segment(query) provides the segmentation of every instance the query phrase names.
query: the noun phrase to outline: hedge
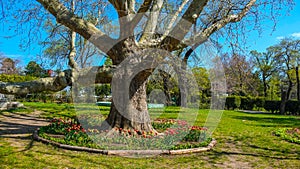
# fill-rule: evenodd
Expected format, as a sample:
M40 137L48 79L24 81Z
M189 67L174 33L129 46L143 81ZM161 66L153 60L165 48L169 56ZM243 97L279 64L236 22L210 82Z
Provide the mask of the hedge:
M295 100L289 100L286 104L285 111L286 109L286 113L288 113L292 115L299 115L300 113L300 102Z
M280 111L280 107L281 101L267 100L266 99L264 107L266 111L268 111L274 113L278 113Z
M253 99L249 97L241 97L241 102L240 109L245 110L253 110L254 106L255 106L255 99Z
M225 105L226 109L233 109L240 108L241 100L242 99L238 96L228 96L230 97L226 97L226 100Z

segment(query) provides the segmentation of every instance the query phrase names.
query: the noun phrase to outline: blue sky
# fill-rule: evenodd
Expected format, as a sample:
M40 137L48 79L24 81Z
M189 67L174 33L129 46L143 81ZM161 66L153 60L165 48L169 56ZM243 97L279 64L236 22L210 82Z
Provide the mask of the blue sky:
M247 46L249 46L249 50L257 50L261 52L265 51L266 48L279 42L281 38L286 37L291 37L300 38L300 4L299 0L297 0L296 5L292 11L291 11L289 16L285 15L278 18L277 26L275 31L272 31L272 25L268 25L267 23L262 23L264 29L261 35L258 35L256 31L251 32L248 36ZM37 42L33 42L30 46L34 47L29 50L24 51L19 48L20 41L21 39L19 35L14 36L10 38L5 37L14 35L14 33L8 30L8 26L2 22L0 25L0 52L6 56L11 58L21 60L20 65L26 65L31 60L40 61L35 58L40 52L39 45L38 47Z
M265 51L266 48L279 42L282 38L287 37L300 38L300 1L296 0L296 6L294 6L293 10L289 13L289 17L285 14L282 16L278 18L278 21L276 26L275 31L272 31L272 24L268 25L265 23L262 25L265 27L269 27L269 29L264 29L263 33L259 36L256 32L252 32L249 36L248 46L249 45L251 50L256 50L261 52Z

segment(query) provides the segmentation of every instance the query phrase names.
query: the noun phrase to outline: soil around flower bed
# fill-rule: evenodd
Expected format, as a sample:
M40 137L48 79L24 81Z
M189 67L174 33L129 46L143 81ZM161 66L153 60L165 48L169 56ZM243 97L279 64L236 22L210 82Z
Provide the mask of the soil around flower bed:
M92 153L98 153L106 155L128 156L137 156L141 155L145 156L156 155L174 155L187 154L203 152L211 150L217 143L218 142L214 139L210 142L208 146L204 147L194 148L189 149L171 150L105 150L90 148L86 147L72 146L64 144L62 144L43 138L38 135L39 129L38 127L33 133L33 137L36 141L40 141L47 144L50 144L59 148L60 148L77 151L84 151Z

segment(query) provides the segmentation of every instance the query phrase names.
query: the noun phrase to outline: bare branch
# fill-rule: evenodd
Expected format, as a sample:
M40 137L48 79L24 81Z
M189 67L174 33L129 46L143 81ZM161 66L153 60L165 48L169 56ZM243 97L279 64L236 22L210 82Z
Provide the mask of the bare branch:
M250 0L249 2L243 9L240 13L236 14L228 15L222 19L221 19L208 27L202 31L198 33L195 37L193 37L188 40L184 41L185 44L192 44L196 42L203 42L207 40L213 33L219 30L229 23L239 22L250 10L253 5L255 4L256 0Z
M84 20L77 16L66 8L62 3L57 0L37 0L39 3L43 5L46 10L47 10L56 18L57 22L62 24L81 35L86 39L90 39L92 35L97 35L98 38L97 43L99 44L95 44L99 49L103 51L107 51L111 48L110 44L114 44L115 40L111 38L107 35L98 29L91 23L85 20Z

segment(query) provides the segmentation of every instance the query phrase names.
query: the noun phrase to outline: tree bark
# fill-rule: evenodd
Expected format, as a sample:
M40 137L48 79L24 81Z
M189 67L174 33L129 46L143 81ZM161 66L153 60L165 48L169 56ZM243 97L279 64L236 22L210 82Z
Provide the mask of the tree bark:
M287 91L283 90L282 89L281 98L280 110L280 114L283 114L281 115L285 114L285 109L287 98Z
M263 79L264 93L264 97L267 98L267 84L266 80L265 75L263 75Z
M100 128L102 130L111 130L115 128L122 128L122 129L138 131L138 135L142 133L141 131L149 132L151 131L155 131L152 126L150 116L148 112L147 106L146 85L146 81L150 74L149 72L141 72L131 81L129 89L129 97L128 102L126 98L119 98L127 96L122 95L123 90L127 89L119 89L112 94L118 95L116 97L112 96L114 98L118 97L118 99L112 101L112 103L109 115L105 121L102 124ZM114 102L118 102L118 107Z
M57 92L62 90L68 86L72 86L74 81L71 79L75 76L82 81L87 81L94 80L93 83L109 83L111 82L113 73L115 69L115 66L106 66L102 67L95 67L82 69L79 71L75 72L71 70L66 70L62 72L57 76L53 77L43 78L37 80L25 82L15 83L4 82L0 82L0 93L4 94L21 95L25 95L29 93L39 93L45 91L50 91ZM96 76L91 78L89 75L92 75ZM90 83L87 84L91 84L91 81Z
M299 68L297 65L296 69L296 73L297 87L297 100L300 101L300 85L299 72Z
M289 82L286 96L286 100L289 100L290 98L291 93L293 85L293 84L292 80L289 80Z

